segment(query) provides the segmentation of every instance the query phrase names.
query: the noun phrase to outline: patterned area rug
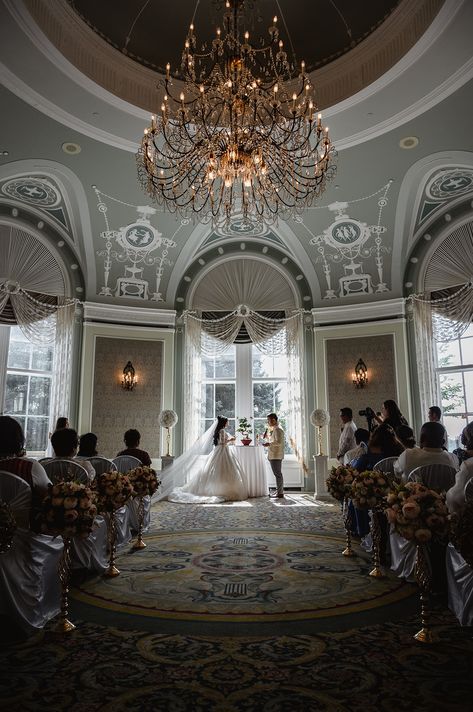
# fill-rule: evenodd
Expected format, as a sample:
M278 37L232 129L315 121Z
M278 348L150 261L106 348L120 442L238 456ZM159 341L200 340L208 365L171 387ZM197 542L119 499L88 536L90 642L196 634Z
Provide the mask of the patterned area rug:
M414 587L393 576L379 580L368 577L371 564L369 557L361 552L351 559L341 555L345 542L340 538L295 532L251 532L234 530L230 533L203 531L155 535L147 537L147 549L122 555L119 561L121 575L113 579L98 579L85 583L72 593L75 598L90 605L136 615L191 620L198 620L254 622L295 620L344 615L354 612L387 605L413 595Z
M91 597L89 604L73 599L70 613L78 629L65 638L52 632L52 625L26 642L9 643L5 634L8 621L4 621L0 643L0 709L36 712L287 712L423 712L441 711L464 712L472 706L473 644L470 629L460 629L452 615L440 605L434 612L433 623L440 642L427 647L411 638L420 626L416 596L393 603L389 599L413 590L395 580L373 581L367 576L369 561L357 544L358 558L346 561L340 554L343 533L338 506L316 504L305 495L292 495L275 503L266 499L209 507L162 503L155 507L146 551L118 556L121 577L110 582L87 581L74 595ZM249 618L253 612L260 618L276 615L277 621L262 624L232 623L234 615ZM285 623L288 617L307 613L312 617ZM368 604L366 613L348 612ZM217 614L224 617L217 624L208 619ZM274 611L276 604L284 609L280 618ZM146 610L133 610L139 600ZM100 603L99 591L107 593Z

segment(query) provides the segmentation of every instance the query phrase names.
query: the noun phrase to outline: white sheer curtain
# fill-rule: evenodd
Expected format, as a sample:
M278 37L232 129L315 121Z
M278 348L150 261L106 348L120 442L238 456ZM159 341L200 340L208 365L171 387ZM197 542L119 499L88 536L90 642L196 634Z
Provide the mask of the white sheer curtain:
M71 374L75 304L64 304L65 298L58 298L60 308L56 310L55 327L55 340L50 415L50 431L52 432L58 417L69 417L70 413L71 389Z
M183 419L184 429L183 433L184 447L184 451L188 450L196 441L199 436L199 427L202 405L202 385L201 362L202 354L200 346L201 325L198 320L185 318L185 374L184 391L185 395L184 400L185 416Z
M421 411L424 417L430 406L440 403L440 395L435 370L437 361L436 356L435 344L433 336L432 308L430 302L423 300L413 300L412 304L414 324L416 357L417 363L418 383Z
M308 468L304 459L306 451L305 403L304 364L303 323L300 317L297 323L297 334L292 340L293 347L288 353L288 392L289 410L290 414L288 426L289 431L287 434L288 439L296 457L305 474Z

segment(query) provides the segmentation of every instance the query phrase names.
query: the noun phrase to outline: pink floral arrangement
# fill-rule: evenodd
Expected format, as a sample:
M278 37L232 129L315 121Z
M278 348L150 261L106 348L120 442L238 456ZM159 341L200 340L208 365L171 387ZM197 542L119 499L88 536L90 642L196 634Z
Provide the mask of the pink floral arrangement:
M351 496L351 487L356 473L354 469L348 466L339 465L341 466L331 468L330 474L326 481L327 490L337 501L342 501Z
M95 492L87 485L69 481L57 483L49 486L49 492L42 502L40 517L40 532L54 536L87 538L93 528L95 517L97 513L96 498Z
M97 505L99 512L111 512L125 505L128 500L133 496L133 486L128 476L117 471L111 471L102 473L96 477L94 485L97 493Z
M448 512L445 502L445 496L418 483L408 482L407 484L397 485L391 490L386 499L387 504L386 513L389 522L392 523L397 533L406 539L414 541L419 544L426 544L434 538L441 539L448 535L449 525Z
M367 470L362 472L356 472L351 489L351 498L354 505L357 509L377 509L381 507L385 504L385 499L390 490L390 486L389 482L384 474L376 471Z
M127 474L133 487L133 496L140 496L142 497L147 495L151 496L155 493L159 486L160 482L154 469L147 466L141 466L131 470Z

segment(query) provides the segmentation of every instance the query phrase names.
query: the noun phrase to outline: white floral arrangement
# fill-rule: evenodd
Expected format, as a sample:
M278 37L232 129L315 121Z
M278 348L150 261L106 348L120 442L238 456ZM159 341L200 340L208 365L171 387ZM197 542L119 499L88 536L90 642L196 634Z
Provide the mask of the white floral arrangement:
M313 410L310 416L310 420L312 424L316 427L324 427L329 423L330 419L330 414L325 409L317 409Z
M177 424L178 420L178 414L173 410L171 409L161 410L159 417L159 423L161 427L169 429L173 427Z

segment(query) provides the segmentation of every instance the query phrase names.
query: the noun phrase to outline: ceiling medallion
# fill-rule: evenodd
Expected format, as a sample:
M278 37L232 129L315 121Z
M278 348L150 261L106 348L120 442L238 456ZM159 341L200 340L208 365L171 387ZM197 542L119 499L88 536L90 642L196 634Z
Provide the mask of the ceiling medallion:
M190 25L183 52L178 82L172 79L170 64L166 66L165 90L160 116L152 116L150 128L146 128L137 157L139 178L146 191L159 203L172 212L195 216L216 226L228 223L235 215L269 224L276 222L279 217L290 218L302 212L324 191L327 182L335 173L335 151L314 100L313 87L302 60L299 70L289 61L279 34L276 16L269 28L269 41L251 44L249 32L245 28L245 0L226 0L223 20L211 44L198 49L194 25Z

